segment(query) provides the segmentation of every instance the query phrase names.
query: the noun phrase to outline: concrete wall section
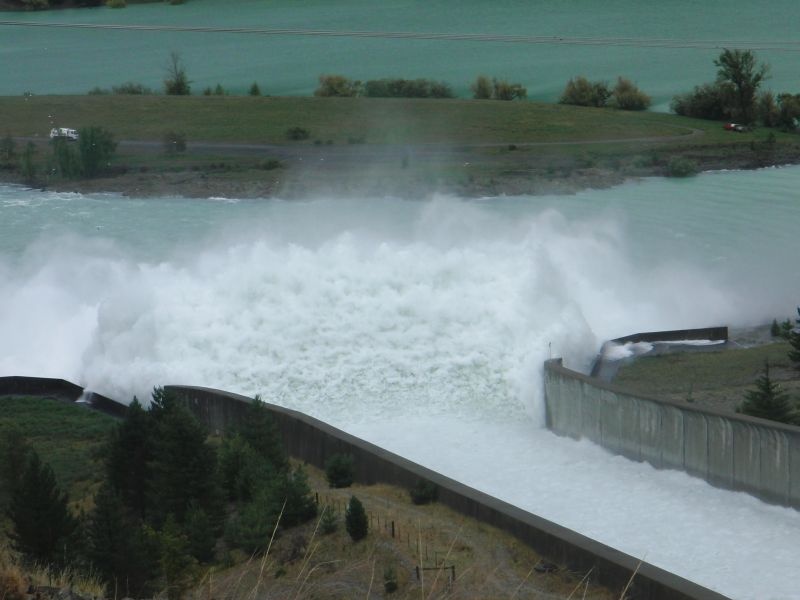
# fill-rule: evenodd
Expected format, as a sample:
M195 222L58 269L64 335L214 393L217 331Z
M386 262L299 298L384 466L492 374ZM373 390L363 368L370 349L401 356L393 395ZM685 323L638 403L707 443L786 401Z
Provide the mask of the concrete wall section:
M800 428L746 416L698 408L691 405L631 395L614 386L567 369L556 359L545 364L545 392L548 427L556 433L573 437L584 437L612 451L636 460L646 461L658 468L680 469L720 487L746 492L769 502L800 509Z
M646 563L639 564L637 559L485 494L296 411L268 404L290 455L318 467L323 467L327 457L336 452L352 454L355 460L357 480L363 483L384 482L408 488L423 480L434 482L439 488L439 501L465 515L509 532L547 558L572 570L585 572L591 569L596 581L614 590L623 589L634 571L638 568L630 595L637 598L655 600L701 598L712 600L723 599L721 595ZM177 393L210 429L222 432L244 419L250 398L204 388L168 386L168 390ZM618 437L628 419L635 417L618 411L607 427L608 435ZM558 420L570 423L580 419L581 408L569 407ZM569 396L579 393L583 382L564 380L564 386ZM609 402L617 402L609 396Z

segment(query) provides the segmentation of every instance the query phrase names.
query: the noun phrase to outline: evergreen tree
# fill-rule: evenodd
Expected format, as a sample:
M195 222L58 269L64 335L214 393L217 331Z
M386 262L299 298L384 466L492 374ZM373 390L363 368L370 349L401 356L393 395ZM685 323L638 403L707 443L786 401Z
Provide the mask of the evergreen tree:
M154 432L152 457L148 464L150 471L148 494L148 517L154 524L160 524L168 514L172 514L178 523L183 523L187 509L193 501L210 515L218 515L221 510L221 491L217 478L216 453L206 442L207 432L186 407L166 397L167 402L154 405L156 422Z
M239 431L242 436L252 447L258 453L270 462L277 472L287 472L289 466L287 452L281 435L268 408L258 395L249 405L244 421L241 425Z
M252 447L239 433L235 435L224 439L219 451L219 465L222 484L229 499L236 501L250 501L258 487L275 479L280 473L272 466L271 462L259 455Z
M345 514L345 523L347 531L353 541L358 541L366 537L368 532L368 517L362 504L355 496L351 496L350 500L347 506Z
M158 545L153 543L145 534L141 526L130 514L120 497L107 482L100 489L95 498L95 507L91 514L86 528L87 546L87 554L93 566L109 587L117 591L116 596L147 597L155 591L154 584L159 575L158 553Z
M106 451L106 476L110 485L119 495L124 504L141 520L147 517L147 489L150 474L148 464L152 456L153 439L151 434L152 422L148 414L135 397L129 408L125 420L111 432Z
M757 417L785 423L797 423L797 416L786 392L776 383L771 380L769 374L769 363L764 366L764 372L756 381L756 389L745 393L745 401L737 408L737 412Z
M330 504L323 507L320 519L320 529L321 533L327 535L335 532L338 527L338 522L332 506Z
M797 310L799 317L796 321L797 328L788 331L788 339L791 347L788 353L788 357L796 366L800 370L800 306Z
M0 485L0 490L5 493L0 494L2 500L6 500L5 494L12 494L18 487L22 479L23 473L32 449L24 435L16 424L10 423L0 428Z
M13 492L7 514L12 526L10 537L14 548L32 561L44 565L64 566L67 561L69 542L77 527L77 522L68 511L67 496L59 489L52 470L48 464L42 463L37 453L31 450L18 487Z
M213 559L216 542L216 537L212 521L204 510L192 503L187 512L185 518L184 531L188 540L189 550L190 554L200 562L207 563Z
M274 507L284 506L281 521L281 527L292 527L306 522L315 517L317 513L317 507L308 485L308 478L304 471L298 468L294 472L277 477L270 490Z
M189 541L172 515L168 515L163 528L158 535L161 549L160 560L162 572L166 585L167 596L169 600L180 600L193 584L197 569L197 561L191 556Z

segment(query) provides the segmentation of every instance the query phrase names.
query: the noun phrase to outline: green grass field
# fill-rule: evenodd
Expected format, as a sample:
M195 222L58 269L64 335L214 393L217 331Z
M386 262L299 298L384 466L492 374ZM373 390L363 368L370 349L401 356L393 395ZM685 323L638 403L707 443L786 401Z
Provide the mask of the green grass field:
M692 144L736 143L756 138L757 133L734 134L723 131L719 123L686 118L663 113L631 112L528 102L457 100L292 97L288 98L225 96L109 96L56 96L0 97L0 112L3 116L1 135L46 137L52 126L79 128L92 125L102 126L112 131L118 140L160 140L168 130L184 132L190 141L261 143L287 143L286 129L299 126L309 131L308 144L317 140L339 144L355 139L370 143L432 143L481 144L534 143L631 139L651 137L687 137L694 128L703 131L704 135L692 138ZM778 133L778 141L790 138Z
M50 464L62 489L69 492L70 499L78 500L84 497L89 489L102 478L101 452L109 432L116 422L113 418L84 407L53 399L20 397L0 397L0 430L9 425L17 427L45 462Z
M793 397L800 400L800 373L787 358L788 342L781 341L754 347L721 351L673 353L639 358L620 368L613 382L617 386L634 393L682 402L691 401L700 406L706 406L723 410L733 410L744 398L745 392L754 388L755 381L763 372L765 362L769 362L771 378L779 383Z

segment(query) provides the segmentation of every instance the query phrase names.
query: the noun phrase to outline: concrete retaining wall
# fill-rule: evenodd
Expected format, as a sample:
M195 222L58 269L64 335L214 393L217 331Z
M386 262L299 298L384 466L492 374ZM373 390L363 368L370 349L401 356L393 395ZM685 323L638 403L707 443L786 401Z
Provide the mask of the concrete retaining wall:
M465 515L509 532L547 558L574 571L583 572L593 569L593 576L597 582L614 590L622 590L638 566L638 570L628 597L657 600L699 598L715 600L723 596L647 563L641 563L635 558L471 488L299 412L267 404L276 421L290 455L322 469L327 457L334 453L348 453L354 457L357 481L368 484L382 482L409 488L421 480L431 481L439 487L439 501ZM168 390L180 396L210 429L221 432L242 421L250 398L207 388L168 386Z
M556 433L577 438L586 438L612 451L637 461L646 461L658 468L681 469L716 486L749 493L768 502L800 509L800 428L751 417L698 408L691 405L631 395L618 388L563 367L559 358L545 363L545 390L548 427Z

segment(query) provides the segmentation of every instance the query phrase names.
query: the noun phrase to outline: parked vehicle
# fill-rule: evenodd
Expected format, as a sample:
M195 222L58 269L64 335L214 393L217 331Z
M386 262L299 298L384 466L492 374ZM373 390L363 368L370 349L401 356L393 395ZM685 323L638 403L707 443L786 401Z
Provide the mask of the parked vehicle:
M53 128L50 132L50 139L65 139L68 141L77 141L79 136L78 132L74 129L64 128Z
M722 126L725 130L737 132L745 132L750 130L750 128L744 125L733 123L726 123Z

